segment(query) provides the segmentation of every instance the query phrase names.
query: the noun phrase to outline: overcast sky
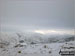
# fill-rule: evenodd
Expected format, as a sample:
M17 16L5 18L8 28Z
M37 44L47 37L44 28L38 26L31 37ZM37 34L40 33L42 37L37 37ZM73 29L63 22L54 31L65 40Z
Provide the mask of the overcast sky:
M74 0L0 0L0 18L1 26L1 30L6 31L19 31L19 30L21 31L26 30L41 29L49 29L47 30L52 29L74 29Z

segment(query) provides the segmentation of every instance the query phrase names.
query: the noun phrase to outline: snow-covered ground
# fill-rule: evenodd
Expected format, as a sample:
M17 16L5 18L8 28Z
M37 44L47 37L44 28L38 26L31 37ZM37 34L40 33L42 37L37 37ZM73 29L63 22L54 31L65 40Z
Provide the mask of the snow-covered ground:
M61 56L59 53L60 50L63 45L66 45L66 43L66 42L61 43L55 42L57 43L35 43L37 44L34 43L30 44L27 42L20 41L24 43L19 43L19 40L23 40L25 38L24 37L23 35L18 37L23 37L20 39L17 37L19 36L13 35L15 36L9 35L10 36L6 35L2 35L0 38L0 56ZM67 42L69 45L70 43L73 44L75 47L75 41L69 41L71 42ZM37 40L38 40L38 38L36 38L32 41ZM25 41L31 41L29 40L24 40ZM38 37L40 36L35 36ZM27 38L29 38L28 36ZM13 38L10 38L11 37ZM14 39L14 37L15 37L15 38ZM32 37L32 39L33 39L33 38ZM6 43L6 44L5 45L5 43Z
M61 56L59 53L60 50L62 45L66 44L64 43L53 43L49 44L38 44L28 45L15 47L14 45L13 47L9 46L4 48L0 48L0 56ZM70 43L75 43L75 41L74 41Z
M5 48L0 48L0 56L43 56L41 55L46 56L61 56L59 54L60 46L63 44L59 43L56 43L52 44L40 44L28 45L21 47L13 47L15 46L11 47L10 46Z

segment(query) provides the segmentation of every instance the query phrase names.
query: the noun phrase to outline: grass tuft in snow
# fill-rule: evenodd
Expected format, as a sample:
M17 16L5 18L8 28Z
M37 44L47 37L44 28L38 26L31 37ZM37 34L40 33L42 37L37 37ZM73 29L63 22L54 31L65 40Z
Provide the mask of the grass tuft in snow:
M21 53L21 51L18 51L18 53Z

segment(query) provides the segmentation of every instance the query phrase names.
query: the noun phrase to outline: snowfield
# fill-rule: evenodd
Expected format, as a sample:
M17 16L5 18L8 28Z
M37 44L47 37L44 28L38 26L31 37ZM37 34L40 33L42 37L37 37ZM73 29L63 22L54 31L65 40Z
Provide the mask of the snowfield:
M61 46L65 44L63 43L53 43L51 44L40 44L28 45L20 47L13 47L15 46L11 47L10 46L5 48L0 48L0 56L61 56L59 53ZM75 42L75 41L73 41L74 44ZM71 42L71 43L72 43L72 42Z
M24 36L24 35L20 35L18 34L18 36L17 35L11 35L11 34L10 35L2 34L0 35L0 56L61 56L59 53L59 52L62 46L66 45L66 42L61 42L59 43L59 42L57 42L55 43L53 42L53 43L47 43L47 41L48 39L45 38L45 39L40 38L39 36L35 35L36 37L39 37L39 38L34 38L34 36L31 37L31 35L27 37L27 35ZM69 42L67 42L67 44L73 44L73 46L75 46L75 41L69 41ZM44 36L42 36L43 38ZM47 40L45 41L45 39ZM41 42L42 40L43 42ZM31 40L31 39L33 39ZM32 42L32 41L34 41ZM41 36L41 35L40 36ZM31 37L31 38L30 37ZM24 41L23 40L24 40ZM35 41L36 40L36 41ZM31 42L31 43L30 43Z
M11 46L4 48L0 48L0 56L43 56L41 55L46 56L61 56L59 54L60 46L64 44L62 43L54 43L52 44L40 44L28 45L21 47L9 47Z

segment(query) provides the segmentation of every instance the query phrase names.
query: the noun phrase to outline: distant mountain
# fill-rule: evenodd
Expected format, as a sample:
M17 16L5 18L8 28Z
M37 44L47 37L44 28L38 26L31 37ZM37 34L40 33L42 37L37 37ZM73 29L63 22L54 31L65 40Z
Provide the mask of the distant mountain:
M19 43L24 42L28 44L38 44L43 43L41 44L46 43L54 43L58 42L58 43L62 42L66 42L73 41L75 40L75 36L73 35L69 35L65 34L61 35L60 34L56 35L57 34L53 35L49 34L51 35L47 34L49 35L44 35L42 34L29 32L28 32L24 32L26 33L11 33L13 34L6 33L2 33L0 36L0 42L4 41L2 42L6 41L12 43L18 44Z

